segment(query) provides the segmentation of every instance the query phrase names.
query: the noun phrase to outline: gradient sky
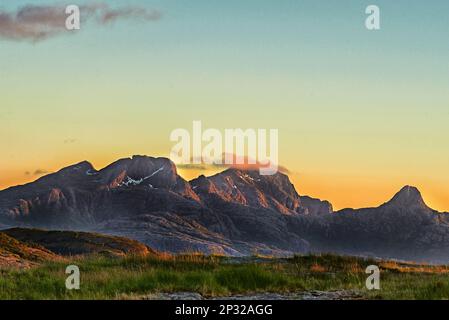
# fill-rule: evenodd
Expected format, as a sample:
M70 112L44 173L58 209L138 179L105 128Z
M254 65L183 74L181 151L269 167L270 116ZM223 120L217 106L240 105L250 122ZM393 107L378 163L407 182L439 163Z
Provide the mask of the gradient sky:
M135 154L168 156L171 146L169 135L174 128L191 128L193 120L202 120L204 126L216 128L279 128L280 163L291 171L290 175L299 192L331 201L336 208L374 206L385 202L405 184L415 185L421 190L428 204L437 209L449 212L449 18L449 1L379 1L224 0L162 1L107 1L113 7L132 5L159 10L163 17L157 21L121 20L106 26L88 22L79 32L59 35L40 42L0 40L0 189L34 180L40 175L83 160L90 160L98 169L117 159ZM374 3L381 8L381 31L369 31L364 27L365 7ZM62 2L49 0L35 1L15 0L0 4L1 11L13 12L25 5L54 5ZM191 178L200 172L182 171L182 175ZM87 2L71 1L80 5Z

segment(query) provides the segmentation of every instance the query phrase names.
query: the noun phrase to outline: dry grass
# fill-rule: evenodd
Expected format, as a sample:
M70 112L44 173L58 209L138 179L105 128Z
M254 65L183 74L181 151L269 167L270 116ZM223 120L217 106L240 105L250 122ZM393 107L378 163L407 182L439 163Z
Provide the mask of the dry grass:
M330 291L335 290L349 290L359 292L364 298L383 299L449 299L449 286L448 267L412 264L330 255L317 255L299 256L288 259L261 259L257 257L242 259L231 259L219 256L207 256L197 253L180 255L158 254L143 256L131 256L124 258L105 256L75 257L65 262L53 262L28 270L0 270L0 299L139 299L155 297L164 292L196 292L206 297L223 296L238 294L250 294L260 292L272 292L283 293L316 290ZM81 291L69 291L65 289L65 268L69 264L77 264L81 271ZM366 267L373 264L381 268L381 291L368 291L365 287Z
M312 272L316 272L318 273L322 272L326 272L328 271L326 267L323 266L316 263L315 263L310 267L310 271Z

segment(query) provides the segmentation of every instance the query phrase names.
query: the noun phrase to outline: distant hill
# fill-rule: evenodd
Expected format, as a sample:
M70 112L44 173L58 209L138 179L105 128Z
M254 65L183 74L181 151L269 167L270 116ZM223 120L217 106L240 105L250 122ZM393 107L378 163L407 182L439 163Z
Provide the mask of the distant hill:
M14 229L3 230L2 233L10 237L30 245L36 245L58 255L64 256L68 256L92 254L105 254L115 256L156 254L157 253L145 245L137 241L121 237L104 235L94 233L65 231L47 231L35 229L12 228Z
M201 176L189 182L178 175L176 167L169 159L141 156L119 160L100 170L96 170L89 162L84 161L43 177L34 182L0 191L0 225L11 227L23 227L96 232L123 236L137 240L159 251L216 253L237 256L254 254L289 255L293 253L320 252L328 251L389 258L436 262L449 262L449 214L436 212L427 206L416 188L409 186L404 187L388 202L376 208L358 209L347 209L335 212L330 202L298 194L287 175L280 173L270 176L261 176L258 171L229 169L210 177ZM60 240L58 234L47 234L37 242L49 248ZM72 243L73 247L61 244L58 253L67 247L76 252L78 247ZM99 242L108 243L109 239L103 239ZM81 247L90 242L84 241Z
M12 267L27 268L37 264L44 261L58 259L57 255L46 249L42 247L34 245L29 245L19 241L13 238L2 232L0 232L0 268L5 267Z

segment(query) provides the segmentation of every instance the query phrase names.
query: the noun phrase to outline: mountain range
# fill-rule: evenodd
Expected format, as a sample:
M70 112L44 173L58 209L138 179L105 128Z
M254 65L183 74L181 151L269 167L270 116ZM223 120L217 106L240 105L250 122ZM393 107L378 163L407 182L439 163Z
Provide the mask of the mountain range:
M137 240L156 250L172 252L198 252L240 256L256 254L283 256L297 253L326 252L438 263L449 262L449 214L435 211L426 205L418 189L411 186L404 187L389 201L376 208L333 210L330 202L298 194L287 175L279 173L267 177L254 170L229 169L210 177L202 176L188 182L178 174L176 166L168 159L143 156L134 156L130 158L121 159L98 171L87 161L64 168L59 171L42 177L34 182L0 191L0 229L16 227L61 230L87 231L121 236Z

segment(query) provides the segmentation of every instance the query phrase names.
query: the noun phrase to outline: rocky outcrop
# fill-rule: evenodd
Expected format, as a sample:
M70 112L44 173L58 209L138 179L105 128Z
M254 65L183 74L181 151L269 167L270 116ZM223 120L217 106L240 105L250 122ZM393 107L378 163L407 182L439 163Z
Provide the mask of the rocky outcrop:
M201 176L190 182L195 192L199 194L200 198L207 203L219 200L224 202L233 203L245 206L275 210L284 214L304 213L304 209L301 205L300 197L286 175L279 173L269 176L260 175L258 171L246 171L234 169L230 169L210 177Z
M307 196L300 196L301 201L302 205L307 211L308 214L315 215L325 215L333 213L333 209L332 204L328 201L318 199Z

